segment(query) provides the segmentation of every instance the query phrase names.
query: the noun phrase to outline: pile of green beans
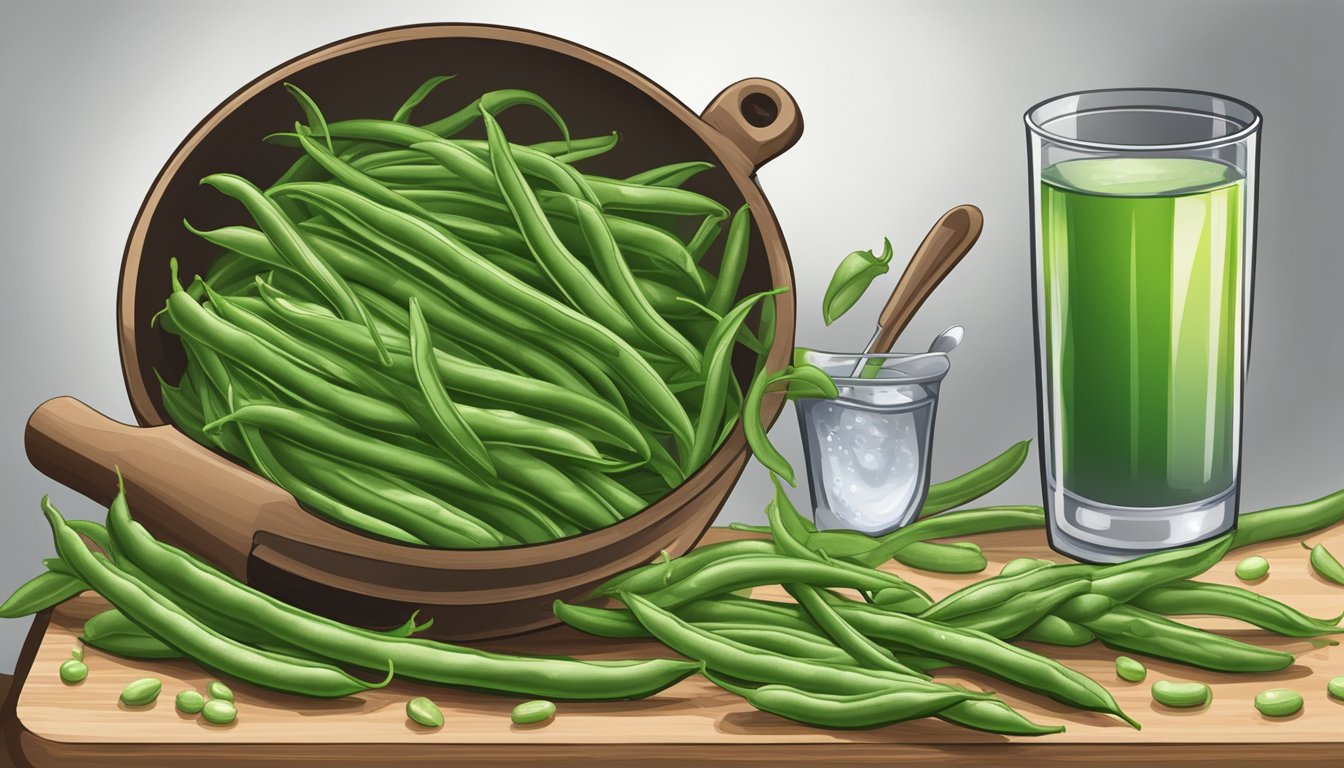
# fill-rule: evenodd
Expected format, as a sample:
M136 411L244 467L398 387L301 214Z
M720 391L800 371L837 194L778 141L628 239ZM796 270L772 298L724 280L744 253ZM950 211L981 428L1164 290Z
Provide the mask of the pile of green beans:
M413 616L404 626L384 632L349 626L299 609L251 588L186 553L153 538L143 526L133 520L122 488L108 510L107 527L86 523L79 526L102 551L93 551L46 498L41 505L53 532L59 559L48 564L78 581L80 589L92 589L112 604L112 610L89 618L81 640L92 647L135 658L187 658L209 670L257 686L310 697L343 697L388 684L394 674L407 679L499 693L576 700L642 699L673 684L699 669L694 662L666 659L596 661L492 653L412 636L428 625L417 625ZM51 591L39 601L34 594L24 599L27 611L42 610L66 598ZM382 682L367 682L350 673L355 668L385 674ZM226 689L218 683L210 691L218 699Z
M197 441L229 454L290 492L309 510L366 534L411 545L464 549L540 543L608 526L646 508L704 464L737 424L745 397L733 367L747 354L762 360L773 339L773 293L740 295L753 221L746 205L735 211L682 185L711 164L686 162L616 179L582 173L573 164L615 148L617 134L573 139L560 115L541 96L518 89L488 92L445 119L411 125L412 110L445 78L433 78L413 94L392 118L327 121L311 98L290 84L307 122L267 139L302 151L291 168L267 189L232 174L216 173L201 181L240 203L254 225L191 231L221 251L204 274L185 281L173 270L172 291L156 320L182 341L186 371L176 383L160 380L163 405L175 424ZM497 118L515 105L538 110L556 125L562 139L533 145L511 144ZM464 137L475 126L484 138Z
M1343 633L1339 618L1315 619L1285 604L1240 587L1201 583L1194 579L1237 547L1314 532L1344 521L1344 490L1310 503L1246 514L1247 528L1207 542L1114 565L1059 564L1029 557L1010 562L999 575L978 581L932 604L914 585L885 587L871 580L877 565L923 538L820 533L797 513L776 481L776 494L766 511L769 537L721 542L628 571L598 588L593 595L619 599L625 609L556 602L555 615L574 628L602 637L651 637L704 665L707 678L762 710L821 727L865 728L926 716L997 733L1042 735L1062 728L1032 723L996 698L954 700L968 691L932 682L929 675L950 666L974 670L1077 709L1109 713L1138 727L1100 683L1019 642L1078 647L1098 640L1109 647L1211 670L1246 673L1279 671L1293 663L1294 656L1184 624L1167 617L1198 614L1230 617L1284 637L1313 638ZM983 483L967 481L991 471L983 467L945 485L939 502L948 505L901 531L924 528L932 539L1035 526L1038 508L1004 507L948 512L988 490ZM742 586L783 586L796 602L782 603L741 596ZM854 590L862 599L844 596L837 588ZM790 558L799 564L790 569L779 564ZM863 684L849 674L862 669Z

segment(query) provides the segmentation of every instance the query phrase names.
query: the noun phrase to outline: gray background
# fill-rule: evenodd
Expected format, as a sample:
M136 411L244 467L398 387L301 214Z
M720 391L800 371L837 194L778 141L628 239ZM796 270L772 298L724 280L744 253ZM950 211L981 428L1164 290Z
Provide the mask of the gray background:
M892 238L901 264L941 212L963 201L982 207L987 225L979 244L915 319L900 347L921 347L949 323L968 328L945 387L936 435L934 479L955 475L1036 432L1022 111L1039 100L1070 90L1137 85L1207 89L1245 98L1265 114L1255 325L1244 425L1244 509L1316 497L1343 485L1344 439L1344 336L1339 319L1344 270L1335 242L1344 159L1340 146L1343 3L1230 0L1171 2L696 2L343 2L76 2L0 0L0 225L5 271L0 283L0 470L6 503L0 514L0 596L35 574L52 547L36 503L47 492L68 515L101 519L103 510L35 472L25 459L21 432L31 410L46 398L67 393L118 419L131 420L116 351L114 299L121 252L136 210L161 165L196 122L234 90L283 60L351 34L407 23L469 21L527 27L574 40L629 64L698 110L729 82L762 75L786 85L802 107L807 127L800 143L758 174L783 226L798 275L799 345L838 349L863 341L896 275L888 275L850 314L826 329L818 308L830 272L844 253ZM752 463L720 520L759 520L769 484L764 470ZM999 502L1040 503L1035 454L1025 470L989 498ZM29 620L0 621L0 673L11 670ZM801 470L796 420L788 411L771 436Z

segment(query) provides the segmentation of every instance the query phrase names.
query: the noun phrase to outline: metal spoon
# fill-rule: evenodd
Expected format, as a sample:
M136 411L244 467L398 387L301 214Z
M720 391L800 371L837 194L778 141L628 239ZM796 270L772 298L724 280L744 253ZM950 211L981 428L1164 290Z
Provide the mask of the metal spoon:
M977 241L983 227L983 214L974 205L962 205L949 210L933 226L909 261L904 272L879 316L877 328L862 354L887 353L923 303ZM865 363L861 357L851 376L860 377Z
M946 354L958 347L964 337L964 328L958 325L954 325L946 329L942 332L934 339L929 348L929 353L941 353Z

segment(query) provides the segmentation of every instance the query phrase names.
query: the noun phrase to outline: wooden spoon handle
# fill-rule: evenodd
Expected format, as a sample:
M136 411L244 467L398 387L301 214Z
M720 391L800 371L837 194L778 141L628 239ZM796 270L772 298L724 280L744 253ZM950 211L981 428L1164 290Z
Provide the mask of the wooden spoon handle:
M928 297L976 242L983 228L983 214L974 205L962 205L949 210L933 226L912 257L890 298L879 316L879 331L867 351L874 353L885 353L890 351L898 337Z
M190 549L238 578L246 579L248 561L259 520L278 506L293 506L292 497L264 479L241 470L224 458L204 448L171 426L144 428L128 426L107 417L72 397L58 397L41 404L30 417L25 432L25 449L32 464L42 473L102 504L110 504L117 491L116 471L120 469L137 519L161 539Z

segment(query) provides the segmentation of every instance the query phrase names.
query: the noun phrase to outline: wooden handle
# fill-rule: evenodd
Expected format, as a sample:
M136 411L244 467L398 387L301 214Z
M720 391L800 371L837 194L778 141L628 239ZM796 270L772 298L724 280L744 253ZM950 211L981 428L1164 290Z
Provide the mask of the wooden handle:
M945 213L931 229L912 257L890 298L879 316L879 331L868 351L881 354L890 351L901 333L928 297L976 242L983 228L983 214L974 205L961 205Z
M803 131L803 119L796 102L787 90L774 81L762 78L749 78L732 84L719 93L702 113L702 119L721 133L745 155L751 173L796 143Z
M41 404L30 417L25 430L25 448L32 465L49 477L102 504L109 505L117 491L116 472L119 468L135 508L135 518L163 540L189 549L243 580L258 523L271 507L293 503L292 497L262 478L247 473L168 426L145 428L128 426L107 417L72 397L58 397Z

